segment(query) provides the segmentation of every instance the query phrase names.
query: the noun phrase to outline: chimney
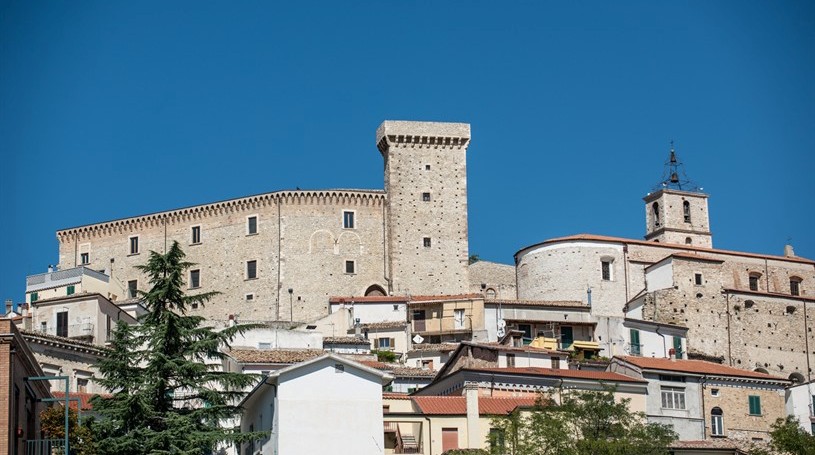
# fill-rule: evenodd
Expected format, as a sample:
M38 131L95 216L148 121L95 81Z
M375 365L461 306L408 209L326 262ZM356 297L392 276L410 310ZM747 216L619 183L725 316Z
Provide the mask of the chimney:
M5 302L5 313L3 314L8 315L13 309L13 300L11 299L6 299Z
M479 397L478 384L474 382L465 382L464 388L466 404L467 447L468 448L480 448L483 444L480 433L479 416Z
M670 348L668 352L669 352L669 356L670 360L676 360L676 355L675 350L674 348Z
M358 338L362 338L361 331L361 329L360 318L356 318L354 322L354 329L355 337Z
M54 270L53 271L53 266L50 264L49 263L47 270L48 273L52 273Z
M228 317L228 326L231 327L235 326L236 325L235 316L234 314L230 314Z
M786 244L784 248L784 256L787 257L795 257L795 252L794 254L793 246L789 244Z

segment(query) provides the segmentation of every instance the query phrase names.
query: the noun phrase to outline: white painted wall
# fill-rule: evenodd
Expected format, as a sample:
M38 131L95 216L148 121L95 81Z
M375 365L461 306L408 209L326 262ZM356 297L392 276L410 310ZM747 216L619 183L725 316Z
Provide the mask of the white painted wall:
M500 351L498 359L498 368L505 368L508 366L507 359L507 354L515 354L514 365L516 367L529 367L552 368L551 355L540 353L528 352L506 352ZM565 356L561 358L560 369L568 369L568 360Z
M332 313L344 308L350 308L352 320L359 318L361 323L386 322L395 322L406 321L406 304L403 302L365 302L361 303L334 303L330 304Z
M673 263L672 259L667 259L650 268L645 274L646 288L647 292L653 292L657 290L670 288L674 286L673 279Z
M299 330L292 330L276 328L260 328L248 331L236 337L231 344L234 347L242 347L260 348L261 343L267 343L271 344L270 348L309 349L323 349L323 335L319 331Z
M809 383L801 384L791 387L786 390L785 403L786 411L787 415L791 415L797 419L801 428L808 433L813 434L812 427L810 420L811 406L815 406L812 401L815 396L815 383Z
M624 351L624 355L634 355L631 351L630 345L631 341L631 329L639 331L641 349L640 356L645 357L668 358L670 349L674 347L674 338L678 336L681 340L682 345L682 349L685 354L685 358L687 358L687 339L675 331L661 327L659 335L656 330L656 326L647 326L633 325L630 323L624 323L624 329L622 335L625 340Z

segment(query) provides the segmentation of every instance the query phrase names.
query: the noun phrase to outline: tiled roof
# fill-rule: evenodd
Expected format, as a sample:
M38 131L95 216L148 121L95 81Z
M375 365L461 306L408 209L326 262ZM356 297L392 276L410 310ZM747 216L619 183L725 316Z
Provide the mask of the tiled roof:
M427 370L420 368L410 367L406 367L399 364L392 364L376 361L369 361L363 360L358 363L378 370L390 372L396 377L427 377L431 378L435 376L436 372L432 370Z
M342 297L336 296L329 298L329 303L396 303L398 302L403 303L409 300L407 296L356 296Z
M360 325L361 328L376 329L382 329L403 328L408 325L406 321L383 321L385 322L364 323Z
M462 396L417 396L412 398L414 402L423 414L430 415L466 415L466 398ZM536 397L517 397L507 398L485 397L478 397L479 415L504 415L508 414L519 406L528 407L535 405Z
M409 400L412 399L410 395L406 393L390 392L383 392L382 396L384 400L385 399Z
M441 301L447 301L469 299L478 299L483 298L483 295L475 293L470 293L468 294L438 295L413 295L409 297L409 302Z
M538 353L550 354L562 356L567 356L569 353L560 351L530 346L513 346L495 342L469 342L465 341L460 344L470 345L468 346L476 347L499 350L502 351L521 352Z
M41 332L22 329L20 328L20 332L29 343L32 342L44 341L61 344L61 345L69 347L79 347L94 350L101 354L107 349L103 346L97 345L72 338L64 337L48 334Z
M365 339L356 337L326 337L323 341L324 344L331 344L354 345L363 345L370 346L370 340Z
M70 399L79 398L81 405L81 411L89 411L93 409L93 407L90 401L94 396L99 395L103 397L111 397L107 394L99 394L89 393L76 392L68 394ZM55 391L51 393L55 398L64 399L66 393L58 391ZM77 403L76 401L69 401L69 407L76 409Z
M699 360L673 360L666 358L636 357L634 356L622 356L618 358L646 370L647 369L691 373L723 376L742 377L771 380L779 380L783 381L786 379L754 371L740 369L710 362Z
M461 369L463 370L504 374L513 374L531 376L556 377L566 378L618 382L641 383L647 383L647 381L627 376L617 373L603 371L560 369L533 367L497 368L468 368Z
M425 343L421 344L413 344L413 348L412 351L428 351L449 352L453 351L458 348L459 344L457 343Z
M708 256L699 255L694 253L684 252L679 252L669 255L671 257L694 260L711 262L715 262L719 263L724 262L724 260Z
M232 349L227 353L233 358L241 363L279 363L288 364L302 362L319 356L325 354L325 351L316 349L270 349L266 350L256 349Z
M592 241L603 241L646 246L657 248L662 248L687 251L698 251L717 254L722 254L765 259L764 258L800 263L815 264L815 261L805 258L758 254L728 250L708 248L698 246L674 244L615 237L590 234L577 234L569 236L551 239L525 247L516 252L514 256L517 259L520 253L545 245L564 242L585 240Z
M570 307L591 309L589 305L580 301L554 301L532 300L502 299L489 299L484 302L487 304L495 304L519 306L548 307Z

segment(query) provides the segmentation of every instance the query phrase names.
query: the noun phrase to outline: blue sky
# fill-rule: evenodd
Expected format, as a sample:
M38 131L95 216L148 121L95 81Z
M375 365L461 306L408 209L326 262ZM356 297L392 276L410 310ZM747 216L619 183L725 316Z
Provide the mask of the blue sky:
M58 2L1 0L0 5L0 271L0 298L23 299L25 277L57 262L56 229L264 192L296 188L383 188L382 161L373 141L376 127L385 119L471 122L473 139L468 154L470 252L486 259L509 263L517 249L549 238L583 232L637 238L644 236L643 196L659 181L672 139L689 177L708 192L715 247L779 255L789 238L800 256L815 258L815 181L812 174L815 136L815 3L806 1L608 2L396 2Z

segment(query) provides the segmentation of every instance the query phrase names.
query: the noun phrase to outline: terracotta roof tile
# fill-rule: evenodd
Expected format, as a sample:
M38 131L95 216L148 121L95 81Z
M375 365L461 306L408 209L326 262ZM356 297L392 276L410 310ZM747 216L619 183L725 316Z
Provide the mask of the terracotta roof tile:
M342 297L337 296L329 298L329 303L403 303L408 301L408 296L360 296L352 297L354 296Z
M325 337L323 341L324 344L330 344L353 345L363 345L370 346L370 340L362 338L354 337Z
M227 353L233 358L241 363L275 363L290 364L302 362L319 356L326 353L325 351L316 349L271 349L267 350L255 349L232 349Z
M423 414L430 415L466 415L466 398L462 396L417 396L412 398L414 402ZM479 415L506 415L518 407L529 407L535 405L536 397L517 397L507 398L485 397L478 397Z
M391 392L383 392L382 396L384 400L385 399L409 400L412 398L409 394L405 393Z
M376 361L363 360L358 363L378 370L390 372L396 377L426 377L431 378L436 375L436 371L423 369L422 368L408 367L398 364L392 364Z
M459 345L458 343L426 343L421 344L413 344L413 348L412 351L428 351L449 352L453 351L457 349Z
M786 379L754 371L740 369L711 362L699 360L673 360L665 358L637 357L633 356L622 356L618 358L644 369L670 371L725 376L742 377L771 380L779 380L783 381Z
M512 374L532 376L557 377L576 379L582 379L617 382L642 383L647 383L647 381L612 372L587 370L556 369L536 367L517 367L513 368L464 368L461 370L465 370L506 374Z
M360 325L361 328L376 329L388 329L403 328L407 326L407 321L384 321L382 322L364 323Z
M443 301L461 300L470 299L482 299L483 295L475 293L470 293L468 294L437 295L413 295L409 297L409 302Z
M112 396L108 394L99 394L89 393L76 392L68 394L70 399L79 398L81 405L81 411L89 411L93 409L93 407L90 401L94 396L99 395L104 398ZM61 399L65 397L65 392L55 391L51 394L56 398ZM69 407L76 410L77 403L76 401L69 401Z

